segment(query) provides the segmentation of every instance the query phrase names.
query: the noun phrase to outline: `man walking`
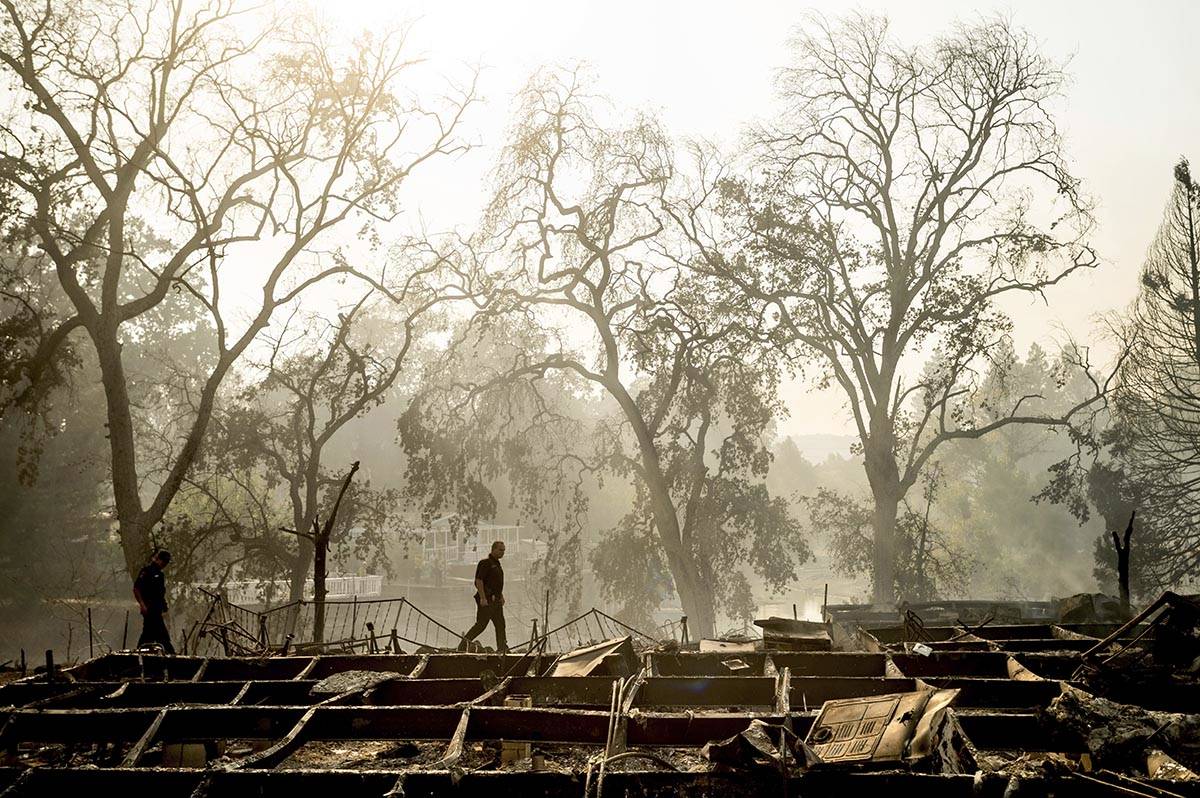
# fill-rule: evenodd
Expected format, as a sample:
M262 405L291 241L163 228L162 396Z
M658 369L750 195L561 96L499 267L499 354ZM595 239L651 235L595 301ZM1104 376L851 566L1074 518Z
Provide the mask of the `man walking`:
M133 592L143 618L143 627L138 643L139 648L157 644L168 654L175 654L164 619L168 611L164 570L172 558L168 551L160 549L156 551L149 563L141 569L134 583Z
M483 632L489 621L494 625L496 637L497 649L500 653L507 653L506 629L503 611L504 600L503 595L504 574L500 562L505 553L505 545L503 541L494 541L488 556L479 562L476 570L474 582L476 588L475 599L477 606L477 615L475 624L465 633L458 650L465 650L470 642Z

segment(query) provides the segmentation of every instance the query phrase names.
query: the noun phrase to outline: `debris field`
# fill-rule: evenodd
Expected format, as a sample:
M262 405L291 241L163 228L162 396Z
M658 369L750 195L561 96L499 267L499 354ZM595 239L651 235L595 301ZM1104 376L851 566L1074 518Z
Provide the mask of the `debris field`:
M994 622L999 613L943 625L930 607L896 617L857 619L832 607L824 636L813 634L811 623L790 637L785 623L765 639L635 648L633 636L594 642L568 653L532 646L525 654L449 653L234 657L167 656L123 651L0 685L0 795L151 794L158 796L417 796L428 795L647 796L920 794L931 796L1105 795L1200 796L1200 700L1195 599L1169 594L1129 623Z

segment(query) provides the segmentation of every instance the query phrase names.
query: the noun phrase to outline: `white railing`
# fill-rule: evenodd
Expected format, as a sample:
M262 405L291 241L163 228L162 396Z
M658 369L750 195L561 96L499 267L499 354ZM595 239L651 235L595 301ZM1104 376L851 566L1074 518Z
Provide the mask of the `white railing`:
M269 598L275 602L286 600L290 592L290 582L286 580L242 580L228 582L223 586L212 584L198 585L214 592L223 592L229 602L239 605L249 605L262 603ZM370 575L362 576L348 575L327 577L326 582L327 598L347 598L355 596L365 598L382 596L383 579L382 575ZM305 581L303 598L310 601L314 596L314 584L312 578Z

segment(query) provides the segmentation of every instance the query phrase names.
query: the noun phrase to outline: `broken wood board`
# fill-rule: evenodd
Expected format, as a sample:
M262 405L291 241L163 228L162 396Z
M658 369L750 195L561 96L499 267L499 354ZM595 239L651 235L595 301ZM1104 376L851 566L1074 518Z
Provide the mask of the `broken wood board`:
M637 658L633 649L631 636L626 636L571 650L561 655L547 675L562 677L579 677L593 675L630 675L637 670ZM609 655L616 655L618 673L603 674L598 672Z
M735 653L751 653L761 648L761 641L736 642L713 639L702 639L699 644L699 652L706 652Z

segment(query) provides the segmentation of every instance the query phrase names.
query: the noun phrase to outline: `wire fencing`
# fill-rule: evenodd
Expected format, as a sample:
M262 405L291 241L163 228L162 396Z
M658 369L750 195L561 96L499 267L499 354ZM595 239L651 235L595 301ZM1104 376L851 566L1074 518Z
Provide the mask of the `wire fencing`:
M545 633L512 647L510 651L517 652L528 650L532 647L542 647L545 651L564 652L603 641L628 635L632 637L636 647L657 646L660 641L594 608Z
M360 600L356 598L325 601L324 640L313 641L317 607L316 602L301 600L260 612L232 603L222 595L201 589L209 602L202 620L193 625L184 642L189 653L211 656L264 656L272 653L329 652L359 653L400 652L405 648L444 650L455 648L461 640L460 635L404 598Z
M371 599L338 599L325 601L324 640L313 641L317 604L308 600L295 601L260 612L231 602L222 594L199 588L204 605L201 618L184 634L182 652L207 656L266 656L282 653L371 653L413 651L444 651L456 649L462 641L462 634L436 619L405 598ZM537 648L543 651L564 652L614 638L630 636L637 648L654 647L663 640L678 639L679 623L668 623L656 629L657 637L645 633L594 608L544 633L512 646L511 651L519 653Z
M423 648L443 650L456 647L461 639L460 634L429 615L405 598L388 599L342 599L325 602L324 641L312 641L317 605L310 601L297 601L265 612L269 638L273 646L282 647L291 644L298 648L310 649L357 651L398 650L402 644Z
M342 598L326 600L323 642L313 642L316 613L316 602L304 599L260 612L229 600L225 593L200 587L176 595L167 622L178 652L204 656L265 656L288 652L393 652L421 650L452 650L459 645L462 635L404 598L374 599ZM121 601L92 601L57 602L45 611L49 619L41 628L54 628L54 634L24 635L1 662L10 664L35 659L34 651L53 648L60 663L74 662L116 651L137 649L143 621L140 615ZM30 645L18 653L20 640L30 636L38 645Z

